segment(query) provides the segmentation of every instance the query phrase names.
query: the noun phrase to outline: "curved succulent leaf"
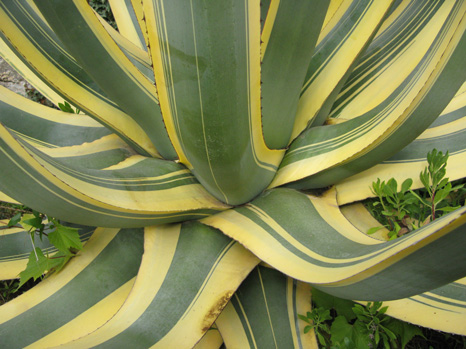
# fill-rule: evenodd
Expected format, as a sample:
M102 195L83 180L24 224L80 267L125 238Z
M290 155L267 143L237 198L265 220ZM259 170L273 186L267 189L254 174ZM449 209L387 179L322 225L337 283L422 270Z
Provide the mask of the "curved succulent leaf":
M63 98L59 95L39 78L29 69L27 65L23 63L21 59L11 50L4 40L2 35L0 32L0 56L23 77L38 91L49 100L56 105L63 102Z
M427 165L426 154L428 150L436 149L444 152L449 151L450 155L448 160L446 177L452 180L463 178L466 170L466 83L462 87L436 121L414 141L399 152L387 160L369 169L347 179L337 184L338 200L340 205L373 196L370 190L371 183L377 179L386 180L393 177L400 182L408 178L413 178L413 189L423 187L419 175Z
M425 327L431 328L442 331L466 336L466 329L464 325L466 321L466 279L464 278L431 291L404 299L393 301L384 302L384 305L388 306L387 315L412 323Z
M7 167L3 175L10 181L0 183L2 191L18 200L51 216L79 224L84 223L96 226L118 226L122 227L147 225L149 222L162 223L198 218L227 207L214 199L200 186L189 171L179 164L159 159L147 158L137 155L123 160L131 154L122 154L120 149L110 141L110 150L105 142L97 141L93 144L84 144L76 147L53 149L43 152L17 137L5 127L0 125L0 161ZM101 168L109 165L109 156L112 152L115 163L110 167ZM190 204L186 201L187 197L192 199Z
M158 104L156 88L127 58L100 23L96 15L87 4L80 1L67 2L59 1L50 1L48 2L36 2L36 4L64 45L72 55L109 97L118 101L118 105L144 130L161 155L168 159L175 159L176 155L166 132ZM95 64L96 59L106 68L104 69Z
M32 143L37 147L50 148L72 146L95 141L104 137L112 135L112 132L94 120L84 115L78 115L64 112L46 107L26 99L10 91L2 86L0 86L0 111L2 116L1 123L17 136Z
M311 60L302 90L292 135L293 139L311 125L321 125L325 120L326 115L343 85L357 62L359 56L364 50L377 31L391 5L392 1L372 1L368 0L354 1L347 0L340 3L334 14L324 24L318 44Z
M260 9L258 1L221 1L206 7L191 1L188 7L184 1L154 1L144 2L155 75L163 114L167 129L182 163L194 173L202 185L221 201L231 204L241 204L260 193L271 182L284 151L267 149L262 134L260 100L260 38L259 23ZM232 69L225 70L226 65Z
M458 65L464 61L466 53L466 23L465 19L466 7L462 2L444 4L439 10L437 16L426 25L426 31L422 31L416 35L419 42L425 44L422 50L413 51L403 50L399 57L402 62L422 55L416 66L406 72L406 77L399 80L388 97L377 100L367 111L367 104L361 103L352 113L358 116L343 123L309 129L294 141L290 147L271 186L274 187L291 182L290 187L305 189L323 187L336 183L349 176L371 167L394 154L412 141L430 125L446 106L466 79L466 70L458 71ZM369 87L380 79L381 83L386 80L382 74L370 80L371 84L366 84L366 90L374 91ZM423 40L426 34L429 38L433 35L433 40ZM392 65L393 58L387 64ZM396 35L396 31L388 35ZM351 108L351 103L345 108Z
M150 347L155 344L160 347L192 347L210 327L241 282L258 262L256 258L237 243L224 236L214 229L197 223L146 228L145 237L145 251L137 277L130 294L118 312L101 327L67 344L67 338L58 335L64 327L52 335L61 342L47 342L45 338L36 345L48 346L66 343L69 348L93 347L97 345L110 348L117 346ZM182 280L183 287L179 287Z
M438 330L462 335L466 335L466 330L463 324L466 320L466 292L464 292L466 287L466 279L463 278L441 287L421 294L398 300L384 302L384 306L388 306L387 315L421 326L432 328ZM360 202L355 204L346 205L342 208L342 212L347 219L358 229L362 232L367 232L370 228L380 225ZM388 239L387 235L388 231L384 228L377 233L370 235L384 241Z
M323 197L310 196L288 189L277 189L266 193L246 206L229 210L202 220L203 223L214 226L241 243L268 264L294 278L308 282L330 294L344 298L372 300L387 300L403 298L435 288L463 277L466 269L466 259L461 252L465 237L466 208L460 209L412 233L392 241L384 242L372 238L355 228L341 213L337 206L335 191L330 191ZM433 268L440 271L432 275Z
M263 30L261 36L261 55L262 59L261 74L262 114L263 130L265 141L268 147L275 149L285 148L289 144L301 89L320 31L328 5L328 1L311 1L299 2L274 0L268 10ZM263 3L262 7L266 8Z
M81 336L101 326L118 311L126 297L137 273L143 251L143 230L132 230L104 229L98 228L82 251L78 253L78 257L72 259L66 269L66 273L61 272L51 276L45 280L37 287L6 304L0 307L0 335L2 339L2 345L13 348L25 347L36 342L38 347L44 347L43 342L48 341L52 342L63 336ZM71 322L80 330L67 331L65 326ZM42 319L40 326L37 326L37 317ZM61 335L56 335L57 330Z
M14 0L0 3L0 12L2 37L12 52L18 56L29 69L65 99L77 106L91 116L108 127L134 147L134 149L143 154L157 156L157 151L147 135L141 127L119 108L117 104L111 101L82 68L69 54L55 34L35 11L23 0Z
M310 297L310 286L287 277L275 270L262 266L257 266L242 284L216 322L218 328L228 348L317 348L315 337L310 333L304 333L305 322L301 321L298 316L311 310Z

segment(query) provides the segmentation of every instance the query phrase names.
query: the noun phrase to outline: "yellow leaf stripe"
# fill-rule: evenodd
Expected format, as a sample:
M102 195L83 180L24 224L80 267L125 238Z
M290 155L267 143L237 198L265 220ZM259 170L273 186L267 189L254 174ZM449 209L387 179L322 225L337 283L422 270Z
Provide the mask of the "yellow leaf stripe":
M119 231L115 229L98 228L95 232L84 248L79 254L79 258L72 259L67 266L67 272L55 274L54 276L49 278L36 287L35 287L28 292L10 302L0 307L0 326L8 321L34 307L56 293L72 280L97 257L116 235Z
M466 328L464 325L466 322L466 299L464 295L466 294L466 277L438 289L408 298L400 300L384 302L388 307L387 314L391 316L420 326L432 328L441 331L458 334L463 336L466 335Z
M117 24L119 33L129 40L134 44L140 48L144 50L146 49L144 38L145 37L141 37L142 34L138 25L135 13L129 0L110 0L109 3L110 5Z
M336 203L335 192L331 191L323 197L308 196L307 201L299 198L301 194L289 191L270 192L265 200L259 199L244 207L231 210L203 219L202 222L215 227L244 245L260 258L275 268L297 279L320 285L333 292L338 292L337 287L345 288L345 292L360 292L360 296L365 295L364 290L365 280L370 283L374 276L391 270L395 264L403 265L403 259L457 230L460 225L466 222L466 209L459 209L443 220L438 220L403 238L385 243L367 236L352 225L341 213ZM260 210L259 205L270 205L271 200L279 200L282 212L271 215L272 207ZM306 217L313 225L287 227L288 222L296 222ZM286 205L288 194L297 203ZM376 293L376 285L371 284L372 292Z
M84 110L91 116L127 138L134 144L143 149L150 155L159 156L157 152L142 128L99 91L92 88L79 80L79 77L71 75L67 69L56 60L67 58L72 62L74 61L43 29L44 24L32 17L31 10L26 5L22 5L16 0L0 5L0 19L2 23L2 32L11 44L24 59L30 69L34 70L36 74L65 99ZM48 52L44 52L42 46L36 41L39 39L43 40L47 39L52 46L56 48L62 57L52 55ZM22 19L20 25L10 12L10 8L21 13L30 23ZM32 26L35 30L29 32L24 30L23 26ZM30 36L34 34L42 37Z
M234 242L227 243L210 262L210 269L193 298L193 292L187 289L185 297L189 297L188 307L181 312L168 310L160 299L165 298L167 302L173 302L169 299L176 295L168 294L166 288L173 276L174 268L179 268L183 265L178 263L178 254L176 253L186 236L180 229L180 224L170 226L158 226L145 229L145 251L137 278L133 288L127 299L117 314L104 325L95 331L71 343L67 343L67 347L72 348L90 347L105 343L110 345L117 343L125 343L134 339L134 333L138 333L146 345L162 348L167 347L192 347L210 327L215 318L231 296L234 290L253 267L257 264L258 260L238 244ZM168 321L174 324L171 328L160 327L159 323ZM148 325L153 327L151 331L144 330ZM148 318L152 319L151 324L146 324ZM210 256L202 256L202 258L213 258ZM163 308L158 310L157 303ZM154 268L158 270L157 274L153 272ZM219 305L220 310L216 310Z
M38 91L49 100L56 105L63 102L63 98L59 95L39 78L36 75L28 66L24 64L18 56L11 50L2 37L0 37L0 56L23 77Z
M385 14L391 5L391 1L359 1L353 8L349 8L341 19L342 25L347 25L354 13L357 15L357 19L350 27L345 29L346 35L342 40L340 36L338 38L338 45L333 48L331 52L326 53L327 57L305 82L298 107L295 123L292 135L292 139L298 136L314 119L329 97L332 92L342 80L347 72L354 63L360 53L375 33ZM327 46L322 44L318 45L314 54L317 57L322 54L321 50L327 50ZM331 36L326 40L331 46L332 40ZM332 36L332 31L328 34ZM350 36L352 40L348 40Z
M465 335L466 329L463 325L466 320L466 277L434 290L407 298L394 301L387 301L383 303L388 306L387 314L401 320L442 331ZM347 219L358 229L362 232L366 232L371 228L381 224L376 221L361 203L342 206L342 212ZM383 228L385 232L378 237L382 240L388 240L386 235L387 229ZM374 233L371 237L376 237Z
M46 190L42 195L47 195L48 200L57 196L61 198L62 205L70 205L76 207L75 216L81 210L100 215L117 218L130 217L143 221L147 219L153 219L158 216L161 218L189 216L193 213L188 210L197 210L203 207L207 209L225 207L210 196L202 187L191 180L189 184L176 187L153 191L128 191L127 188L133 186L128 181L126 185L123 178L122 183L125 190L107 188L101 184L92 182L81 173L84 169L76 171L66 165L60 164L40 154L37 150L33 151L19 144L3 126L0 130L0 138L7 143L9 148L0 149L10 162L9 167L31 179L31 185L37 185L36 189ZM169 182L168 177L143 178L142 181L153 181ZM13 186L9 188L19 195L27 188ZM97 179L106 182L108 176L101 172ZM149 158L145 161L163 161ZM191 198L191 203L186 202L186 198ZM138 179L134 178L136 180L134 184L138 185ZM48 203L53 206L53 200ZM58 216L48 211L53 216ZM185 174L190 175L187 170ZM35 171L33 175L30 171ZM175 176L180 174L175 172Z
M367 170L346 179L336 185L338 202L341 205L360 200L373 196L370 187L377 178L387 181L391 178L395 178L400 183L409 178L413 179L413 189L424 187L419 178L419 174L427 165L426 153L435 148L445 153L448 149L450 154L448 161L446 177L453 181L464 177L466 160L465 140L466 134L466 93L464 85L438 118L439 125L434 125L422 133L413 143L391 158ZM444 118L448 121L443 123Z
M423 100L432 87L441 76L444 68L448 65L450 56L455 53L466 27L466 21L464 17L466 12L466 3L456 3L440 28L434 21L434 26L439 30L437 38L416 68L392 96L370 112L362 115L358 118L339 124L328 126L324 129L314 129L308 130L307 136L313 138L306 141L300 141L288 151L271 187L298 180L325 170L351 163L369 154L373 150L380 146L386 145L386 141L402 131L403 124L410 122L411 115L420 119L423 115L417 112L417 108L431 100ZM322 138L325 134L329 138Z

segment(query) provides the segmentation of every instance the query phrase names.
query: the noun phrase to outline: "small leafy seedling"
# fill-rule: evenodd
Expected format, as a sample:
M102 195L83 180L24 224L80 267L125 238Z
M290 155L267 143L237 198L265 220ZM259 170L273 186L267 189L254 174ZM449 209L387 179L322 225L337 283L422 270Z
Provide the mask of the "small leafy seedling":
M428 208L430 214L427 219L430 221L435 219L445 213L451 212L459 208L461 206L451 206L450 204L451 200L447 200L451 194L457 190L463 187L463 185L458 185L453 187L448 178L445 178L447 161L449 156L448 150L445 155L435 149L427 155L428 165L420 175L420 179L424 186L427 193L427 195L422 196L414 192L413 193L424 207Z
M412 179L407 179L402 183L400 191L398 188L398 182L393 178L387 182L378 180L372 184L372 192L378 197L379 201L374 202L373 205L376 209L378 208L381 214L383 224L389 231L388 235L390 240L402 235L416 228L416 224L408 219L413 216L413 206L418 200L410 191L413 182ZM369 230L367 234L371 234L380 229L380 227L376 227Z
M312 289L312 299L315 305L314 310L305 316L300 315L300 319L311 324L315 331L321 345L326 348L346 348L351 349L384 347L385 348L404 348L411 339L417 335L423 337L422 331L418 327L390 317L386 315L387 306L383 306L382 302L370 302L366 305L358 304L352 301L338 298L327 294L316 289ZM317 323L323 324L318 327Z
M76 110L74 109L73 108L68 102L64 101L64 103L58 103L59 108L63 111L69 113L75 114L79 114L80 113L80 109L76 108Z
M79 237L78 229L62 225L57 219L49 218L42 214L34 210L32 214L18 214L11 218L8 224L9 227L18 226L22 227L29 235L33 248L30 254L26 269L19 274L20 278L17 288L18 289L31 278L35 280L43 277L46 273L49 274L60 271L63 267L78 251L82 249L82 244ZM40 248L35 246L35 239L37 235L42 240L45 235L50 242L59 251L52 255L44 254Z
M415 191L411 189L413 180L409 178L402 183L400 191L396 180L392 178L386 182L379 179L372 183L371 191L379 199L373 203L370 208L374 216L389 230L388 236L390 241L400 236L418 228L429 222L434 220L443 214L453 211L460 207L458 203L462 200L458 194L459 190L463 188L463 184L453 186L449 181L449 178L445 178L448 155L434 149L427 154L427 159L428 165L420 174L420 179L425 188ZM373 234L382 227L375 227L368 230L367 234ZM464 190L461 192L464 197Z
M309 324L304 329L304 333L308 333L309 331L314 330L315 334L318 338L319 342L322 346L327 346L327 341L326 337L330 336L330 331L329 327L325 321L332 320L332 316L330 314L330 310L320 307L318 308L314 308L311 312L307 312L306 316L302 315L298 315L299 318Z

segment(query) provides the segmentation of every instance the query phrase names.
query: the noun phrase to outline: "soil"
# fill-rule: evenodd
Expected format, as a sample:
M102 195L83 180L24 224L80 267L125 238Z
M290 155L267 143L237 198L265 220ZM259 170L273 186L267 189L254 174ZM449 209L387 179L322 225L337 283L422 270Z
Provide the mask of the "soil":
M32 86L7 63L4 59L0 57L0 85L1 85L23 96L27 97L27 92L25 91L32 89Z

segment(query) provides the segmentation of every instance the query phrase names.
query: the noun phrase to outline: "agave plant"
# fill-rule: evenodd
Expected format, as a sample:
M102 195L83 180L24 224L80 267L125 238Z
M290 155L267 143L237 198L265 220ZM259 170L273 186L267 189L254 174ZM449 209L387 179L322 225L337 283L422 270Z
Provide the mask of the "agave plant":
M84 0L1 0L0 5L1 55L56 105L65 100L84 113L72 115L31 102L4 89L0 90L0 188L3 201L19 202L55 218L78 225L85 248L59 272L51 275L31 290L0 307L0 335L2 347L165 347L241 347L311 347L317 344L297 316L310 310L310 287L344 298L360 301L384 300L390 315L425 326L465 335L466 286L466 208L462 208L398 239L389 242L364 234L374 224L366 210L356 202L372 196L369 185L378 178L414 179L414 187L422 187L418 174L424 167L429 149L449 150L448 176L451 180L465 177L466 138L466 1L275 0L124 0L110 1L119 31L106 24ZM1 229L0 248L0 278L14 278L25 267L31 246L22 228Z

